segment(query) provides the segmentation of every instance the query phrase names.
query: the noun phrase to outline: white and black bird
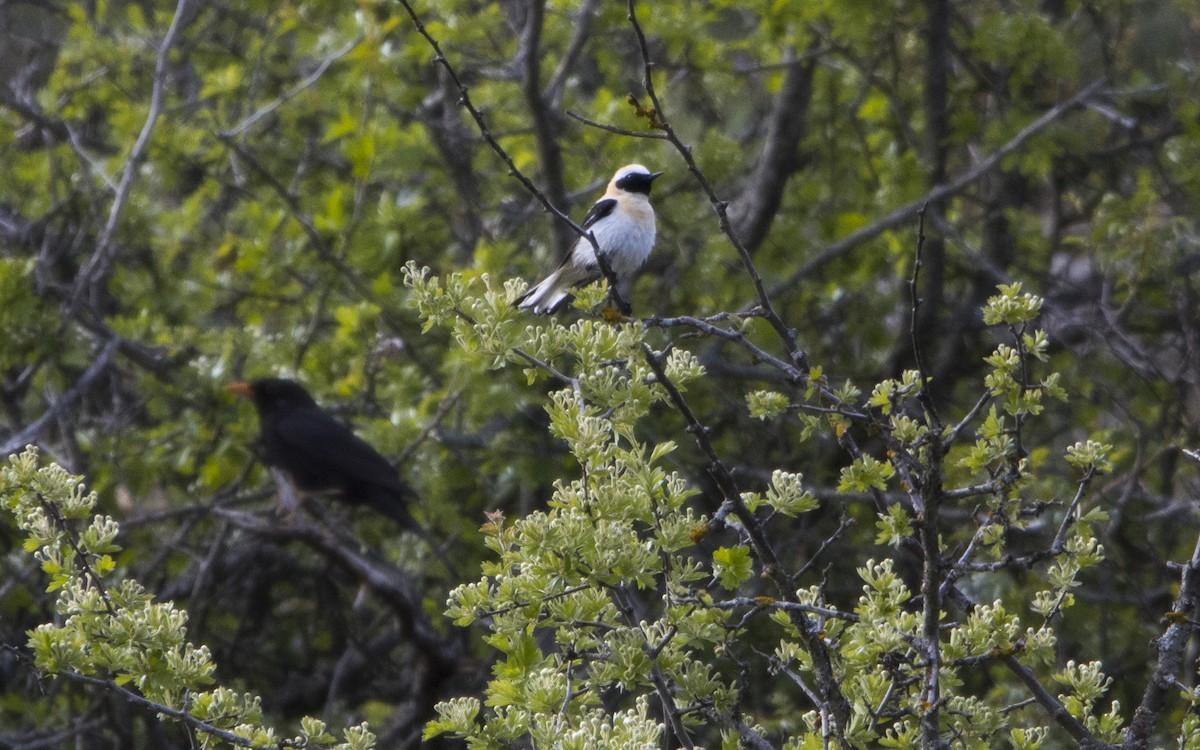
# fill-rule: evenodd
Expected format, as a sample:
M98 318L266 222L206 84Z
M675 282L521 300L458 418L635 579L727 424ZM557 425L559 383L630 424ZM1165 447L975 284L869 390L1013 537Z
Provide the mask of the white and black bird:
M630 164L619 169L612 178L603 197L591 207L582 225L583 229L592 233L599 249L616 280L616 294L626 308L636 273L646 261L655 242L656 231L655 214L648 198L653 183L663 172L653 173L640 164ZM598 281L604 276L592 244L586 237L579 237L559 267L542 281L531 288L514 303L518 308L532 309L537 314L554 313L570 300L570 289Z

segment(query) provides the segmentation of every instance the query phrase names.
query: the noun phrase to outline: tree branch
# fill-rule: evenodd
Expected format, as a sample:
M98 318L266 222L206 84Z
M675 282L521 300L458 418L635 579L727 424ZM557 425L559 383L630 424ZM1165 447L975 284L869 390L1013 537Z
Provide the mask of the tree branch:
M7 440L0 448L0 455L6 456L23 449L30 443L37 443L42 430L73 404L109 366L112 358L118 348L118 342L111 338L105 345L95 360L68 391L60 396L43 415Z
M1080 720L1071 715L1067 707L1045 688L1031 671L1019 661L1015 655L1011 655L1002 661L1026 686L1034 698L1064 730L1086 750L1100 750L1112 747L1097 739Z
M643 344L644 357L656 378L656 382L664 388L670 401L688 424L688 430L709 462L709 470L722 494L724 505L730 507L744 527L752 547L762 566L762 575L773 583L784 602L799 603L791 578L784 573L759 521L746 505L729 468L721 459L709 437L710 430L700 422L683 397L677 386L669 379L659 358L647 345ZM842 692L836 676L828 647L805 612L793 609L788 612L812 660L812 667L822 699L817 708L827 705L832 710L836 733L844 747L853 747L845 738L845 731L850 725L852 714L850 703Z
M600 0L584 0L577 13L579 19L573 37L561 57L558 65L542 93L543 100L557 107L566 82L591 35L593 19Z
M521 47L518 54L522 69L522 90L531 119L541 165L541 170L549 201L555 205L566 207L569 205L563 179L563 163L558 124L549 109L541 91L540 67L542 58L541 37L544 24L545 0L525 0L526 12L521 37ZM555 221L552 225L556 248L559 253L568 252L572 241L572 234L564 223Z
M770 294L781 294L795 287L799 281L815 273L824 266L862 244L889 230L894 229L911 219L927 204L934 204L960 192L997 168L1005 157L1018 150L1031 138L1084 102L1102 86L1105 80L1101 78L1092 82L1073 96L1053 107L1024 128L1015 136L984 159L975 167L949 183L937 186L924 196L901 206L872 224L861 228L821 250L786 279L770 288Z
M728 215L728 203L718 197L707 179L694 160L691 147L683 143L678 137L667 119L653 84L652 73L654 63L650 57L645 35L636 17L636 0L627 0L628 19L636 35L643 62L643 86L653 106L653 111L646 113L652 127L662 130L685 162L689 171L696 178L717 216L720 229L730 241L736 250L745 270L753 282L757 295L757 305L762 308L763 316L777 333L793 364L808 374L807 355L796 346L795 332L789 328L775 310L761 277L756 268L749 250L733 227Z
M784 56L786 71L781 89L776 97L767 121L767 132L757 164L746 183L748 187L731 205L730 223L751 252L755 251L766 237L781 205L787 183L804 162L797 151L808 130L808 110L812 95L814 74L816 67L818 43L815 37L807 52L798 58L793 50L788 49Z
M1135 711L1123 747L1127 750L1146 747L1156 722L1166 707L1168 692L1175 686L1182 667L1184 652L1196 628L1195 613L1200 600L1200 538L1198 538L1192 557L1182 568L1180 591L1171 610L1166 617L1169 624L1164 634L1155 641L1159 655L1143 695L1142 702Z
M129 198L133 181L144 158L158 120L164 110L165 92L169 54L181 29L189 20L191 0L178 0L174 16L159 48L154 71L148 115L124 166L107 221L99 237L93 254L80 270L73 286L68 317L72 317L86 295L93 306L98 302L95 298L98 287L107 277L115 257L114 239L121 214Z
M109 690L130 703L182 722L192 727L238 747L255 747L254 743L251 739L215 726L193 716L186 711L174 708L147 698L112 681L89 676L76 672L58 672L54 674L80 683ZM291 747L290 743L279 743L276 748Z

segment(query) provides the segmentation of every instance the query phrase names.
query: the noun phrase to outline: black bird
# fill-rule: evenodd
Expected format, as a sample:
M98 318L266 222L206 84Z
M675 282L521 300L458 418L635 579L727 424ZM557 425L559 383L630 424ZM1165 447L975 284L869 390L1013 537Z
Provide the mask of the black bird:
M404 528L423 531L410 514L407 506L414 493L400 478L392 464L372 447L320 408L308 392L298 383L288 379L265 378L230 383L225 390L250 398L258 411L260 423L259 445L264 463L285 472L300 490L311 492L334 491L346 503L366 505L398 522Z

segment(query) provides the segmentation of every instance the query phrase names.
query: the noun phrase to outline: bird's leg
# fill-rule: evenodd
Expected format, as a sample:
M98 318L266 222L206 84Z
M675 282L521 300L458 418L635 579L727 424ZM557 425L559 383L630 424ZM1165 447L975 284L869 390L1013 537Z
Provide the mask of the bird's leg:
M301 503L297 488L287 473L280 469L271 466L270 471L278 489L277 504L277 511L290 521L300 509Z
M613 323L625 323L630 321L629 313L632 310L621 310L611 305L606 305L601 311L601 316L606 322Z

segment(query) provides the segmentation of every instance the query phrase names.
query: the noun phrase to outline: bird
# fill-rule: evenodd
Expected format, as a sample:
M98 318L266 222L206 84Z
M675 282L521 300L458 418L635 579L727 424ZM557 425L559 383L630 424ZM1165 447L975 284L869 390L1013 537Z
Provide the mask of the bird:
M260 425L258 444L264 463L285 473L297 488L306 492L334 492L343 501L352 504L364 504L394 520L406 529L423 532L408 510L408 504L416 496L388 460L339 421L320 408L311 395L296 381L279 378L262 378L232 382L224 390L249 398L257 409Z
M655 241L656 232L655 215L649 199L652 184L663 172L651 172L639 163L620 167L609 182L605 194L590 208L581 227L591 232L600 251L616 279L616 295L626 314L630 311L628 301L635 275L648 258ZM592 244L587 237L579 237L556 270L526 292L513 303L517 308L530 309L537 315L556 312L571 299L570 289L598 281L604 276Z

